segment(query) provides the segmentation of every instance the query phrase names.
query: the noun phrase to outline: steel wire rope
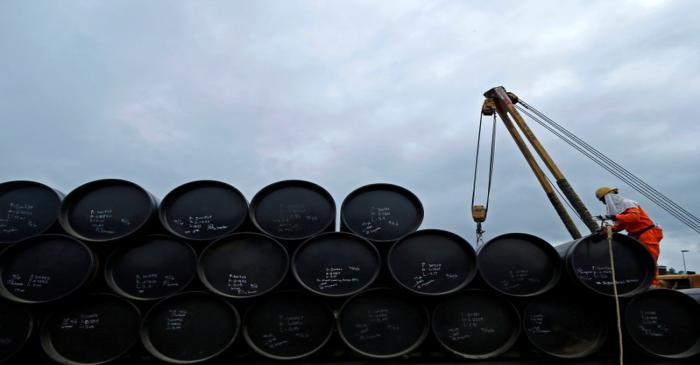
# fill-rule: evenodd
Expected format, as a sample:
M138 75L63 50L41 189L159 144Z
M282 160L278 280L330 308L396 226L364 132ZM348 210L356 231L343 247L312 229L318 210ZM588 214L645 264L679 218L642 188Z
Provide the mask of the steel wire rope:
M524 113L541 125L586 156L593 161L620 179L625 182L651 200L656 204L687 226L699 233L700 226L685 216L679 213L671 207L668 206L664 201L650 193L645 193L644 189L637 186L635 182L629 180L620 173L611 167L607 166L585 151L579 146L568 140L560 134L525 110L519 109Z
M676 210L661 198L648 191L643 187L638 186L638 184L623 173L617 170L613 167L607 165L597 157L592 155L589 151L573 142L568 139L556 130L530 113L522 107L518 107L518 109L539 124L561 139L566 143L615 176L633 188L656 204L682 223L700 234L700 225Z
M547 116L521 99L518 101L525 108L531 111L558 130L579 144L588 151L594 154L625 176L639 184L639 187L634 189L645 195L640 189L646 191L649 195L653 195L660 200L667 204L668 209L663 207L665 210L672 209L692 221L696 224L700 224L700 218L694 215L637 176L598 150ZM519 110L523 111L521 106Z

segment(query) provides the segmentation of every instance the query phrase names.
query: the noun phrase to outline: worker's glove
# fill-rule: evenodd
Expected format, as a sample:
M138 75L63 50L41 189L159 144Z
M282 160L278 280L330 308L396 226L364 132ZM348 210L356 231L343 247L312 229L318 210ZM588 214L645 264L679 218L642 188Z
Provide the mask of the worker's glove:
M614 215L599 215L595 217L598 218L596 219L603 221L608 220L612 221L616 221L616 216Z

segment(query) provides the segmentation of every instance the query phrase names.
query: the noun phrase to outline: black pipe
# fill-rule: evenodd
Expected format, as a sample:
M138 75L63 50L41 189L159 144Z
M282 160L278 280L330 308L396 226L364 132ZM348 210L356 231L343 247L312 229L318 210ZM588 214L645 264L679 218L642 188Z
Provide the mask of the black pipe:
M559 281L561 274L561 260L556 250L547 242L535 236L522 233L510 233L495 237L484 244L477 251L478 270L485 283L491 288L499 292L510 296L525 297L540 295L552 289Z
M521 324L518 312L514 306L503 297L484 290L467 290L448 297L437 305L433 311L432 320L432 327L433 333L440 344L449 351L461 357L469 359L485 359L495 357L509 350L516 342L520 333Z
M64 235L48 234L34 236L18 242L10 246L0 254L0 296L19 303L45 303L61 299L77 291L88 284L94 277L97 270L97 259L91 250L83 243L77 239Z
M204 292L184 292L165 298L150 309L143 319L140 332L142 342L148 352L161 361L180 364L201 362L218 356L231 346L238 334L240 325L240 318L236 309L223 299Z
M608 331L608 318L600 309L600 304L585 297L579 297L571 295L546 295L529 299L527 304L522 312L523 330L528 341L538 350L557 358L568 359L574 359L588 356L598 351L605 342Z
M349 296L357 293L372 284L379 274L381 265L381 258L377 249L367 240L354 234L342 232L331 232L318 235L306 241L297 248L292 257L292 271L295 278L302 287L318 295L333 297Z
M126 239L149 231L157 221L157 202L154 196L133 182L117 179L104 179L90 182L80 186L69 193L62 202L59 215L59 221L64 230L71 235L84 241L102 243Z
M366 357L382 359L399 357L416 349L427 337L429 330L429 318L427 309L406 295L391 289L377 288L362 292L348 299L343 305L338 315L338 330L343 342L355 352Z
M597 295L613 296L612 274L608 243L607 237L597 234L593 234L556 246L556 249L563 260L568 280L562 284L572 282L578 288ZM649 251L638 241L626 235L615 233L613 237L613 252L618 293L620 297L629 297L647 290L656 274L656 265Z
M340 212L340 230L353 233L380 245L387 245L410 233L415 232L420 226L424 216L423 206L417 196L405 188L392 184L379 183L363 186L351 192L343 201Z
M289 269L289 257L285 248L276 240L262 234L245 232L230 235L215 241L205 248L199 257L197 273L202 283L213 293L231 298L250 298L262 295L271 291L283 281Z
M199 180L186 183L175 188L164 197L159 207L159 216L161 223L166 230L177 237L195 242L211 241L240 230L247 228L249 206L245 197L238 189L226 183L212 180Z
M624 326L627 334L634 344L647 354L660 358L671 359L683 359L691 357L700 353L700 304L694 298L679 291L664 289L654 289L631 298L624 310Z
M35 235L54 232L58 233L60 229L58 222L58 210L64 195L59 191L38 182L18 180L0 183L0 251L3 245L7 245Z
M120 295L133 300L153 300L162 298L184 289L196 278L197 266L197 255L193 248L186 243L174 237L163 235L151 235L135 239L128 245L122 245L113 252L106 261L104 273L106 282L113 291Z
M336 206L332 196L325 189L311 182L300 180L285 180L268 185L259 191L251 201L250 210L251 219L255 226L262 232L276 239L286 242L290 241L298 243L322 232L335 231Z
M278 360L286 360L299 359L313 354L321 349L331 337L335 326L335 319L330 309L322 302L308 294L297 291L286 291L272 294L257 302L246 312L243 333L246 341L253 350L266 357Z
M466 240L455 234L447 231L432 229L418 231L405 236L394 244L388 253L387 266L391 275L398 284L410 291L418 294L435 296L444 295L458 291L470 283L476 274L476 256L473 248Z
M105 363L119 358L127 353L138 340L138 335L140 320L140 313L136 306L127 300L112 294L93 294L65 304L48 316L41 326L41 345L47 355L56 362L73 365Z
M17 304L1 299L0 300L0 363L4 363L11 360L24 348L31 336L34 329L34 322L32 314L25 308Z

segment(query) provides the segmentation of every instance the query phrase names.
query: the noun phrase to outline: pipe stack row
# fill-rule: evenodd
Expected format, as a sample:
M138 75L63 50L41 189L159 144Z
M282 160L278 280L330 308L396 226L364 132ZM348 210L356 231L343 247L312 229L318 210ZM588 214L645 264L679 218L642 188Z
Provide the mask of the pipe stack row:
M327 362L364 358L449 362L458 359L514 359L615 357L617 332L608 239L597 234L555 246L531 234L514 233L497 236L476 249L457 233L436 229L420 229L425 213L419 198L405 188L390 184L371 184L352 191L342 202L338 219L334 199L324 188L304 180L285 180L264 187L249 202L241 192L225 182L206 180L189 182L170 191L161 201L137 184L116 178L88 182L66 195L39 182L11 181L0 185L0 363L30 363L99 364L113 361L183 363L223 361L246 363L263 359ZM656 270L652 257L640 243L628 236L616 234L612 243L618 291L622 305L622 328L627 356L695 360L700 352L700 293L649 288Z

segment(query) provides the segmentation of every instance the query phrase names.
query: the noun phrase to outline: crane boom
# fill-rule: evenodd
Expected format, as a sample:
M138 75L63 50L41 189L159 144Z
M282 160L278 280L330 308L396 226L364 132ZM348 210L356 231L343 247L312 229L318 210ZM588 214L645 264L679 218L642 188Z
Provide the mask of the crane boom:
M504 124L543 188L547 196L569 232L574 239L580 238L581 234L552 187L543 171L528 148L515 125L517 125L543 161L545 165L554 176L558 186L591 232L597 231L599 226L572 187L562 172L542 145L512 103L517 102L517 96L506 91L504 87L500 86L490 89L484 93L486 99L482 108L484 114L496 112ZM515 123L511 120L511 116Z

